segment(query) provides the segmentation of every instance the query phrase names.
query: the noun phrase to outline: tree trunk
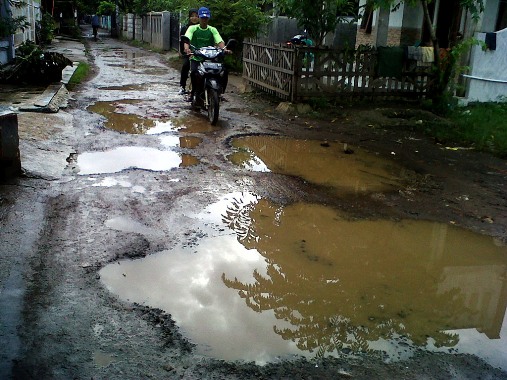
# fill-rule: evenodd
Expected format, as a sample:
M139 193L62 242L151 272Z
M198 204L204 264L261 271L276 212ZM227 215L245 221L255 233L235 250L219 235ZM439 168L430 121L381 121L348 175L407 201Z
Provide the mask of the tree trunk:
M434 50L434 58L435 66L438 68L440 65L439 49L439 45L433 25L431 17L429 13L428 6L428 0L421 0L421 3L423 8L424 18L424 23L425 21L427 27L430 32L430 36Z

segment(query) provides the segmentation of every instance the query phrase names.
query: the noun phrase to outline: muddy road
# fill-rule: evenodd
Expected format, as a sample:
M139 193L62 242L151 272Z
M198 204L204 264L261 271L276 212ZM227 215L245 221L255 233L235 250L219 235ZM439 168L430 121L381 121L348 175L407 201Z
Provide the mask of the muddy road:
M446 146L411 131L414 124L444 122L435 116L410 107L345 107L330 111L329 118L310 118L277 108L278 104L248 93L240 93L232 77L217 127L210 126L204 113L193 112L178 92L179 74L168 62L168 57L105 38L89 45L95 75L70 95L69 107L59 115L71 119L70 128L51 123L48 115L41 125L20 115L21 147L26 156L36 151L22 178L0 186L1 254L0 276L1 378L24 379L261 379L372 379L507 379L507 326L505 320L507 300L507 166L505 161L454 146Z

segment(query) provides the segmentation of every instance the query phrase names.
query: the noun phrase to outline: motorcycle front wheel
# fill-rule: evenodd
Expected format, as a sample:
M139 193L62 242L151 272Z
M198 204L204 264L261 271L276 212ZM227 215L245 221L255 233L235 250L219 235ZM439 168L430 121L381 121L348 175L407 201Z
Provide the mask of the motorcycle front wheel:
M218 121L219 113L219 96L217 90L212 89L208 87L207 92L209 104L208 109L208 118L211 124L212 125L216 125Z

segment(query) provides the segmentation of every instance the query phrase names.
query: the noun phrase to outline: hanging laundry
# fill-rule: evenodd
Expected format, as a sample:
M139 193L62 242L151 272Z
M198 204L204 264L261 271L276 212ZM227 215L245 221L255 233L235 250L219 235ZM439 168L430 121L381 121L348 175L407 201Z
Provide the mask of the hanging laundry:
M426 63L430 63L434 62L434 48L432 47L421 47L421 62Z
M408 46L407 49L407 59L414 60L418 61L422 59L422 52L420 47L412 46Z

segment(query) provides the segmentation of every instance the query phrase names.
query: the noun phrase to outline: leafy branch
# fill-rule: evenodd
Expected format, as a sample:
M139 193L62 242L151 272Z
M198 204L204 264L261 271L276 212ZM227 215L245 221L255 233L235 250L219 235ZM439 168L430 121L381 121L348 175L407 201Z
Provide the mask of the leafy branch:
M23 29L30 25L28 24L26 16L21 16L13 17L12 10L11 12L12 7L17 7L19 8L27 4L23 2L15 2L12 0L2 0L0 7L0 38L4 38L16 33L17 30L25 30Z

